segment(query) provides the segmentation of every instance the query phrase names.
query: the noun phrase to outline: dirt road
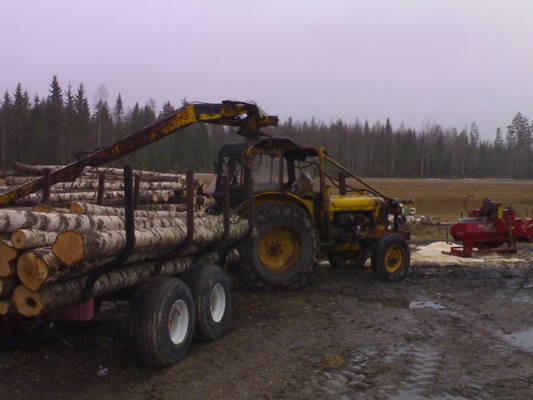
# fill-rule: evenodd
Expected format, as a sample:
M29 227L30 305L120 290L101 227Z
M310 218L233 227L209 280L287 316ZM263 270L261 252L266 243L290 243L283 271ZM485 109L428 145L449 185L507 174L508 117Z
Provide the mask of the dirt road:
M255 293L236 286L234 292L234 313L231 332L219 340L211 343L195 343L186 359L174 367L158 371L143 369L134 364L125 342L124 310L119 307L110 319L83 328L57 327L52 337L44 341L25 345L17 351L0 353L0 399L23 400L97 399L101 400L248 399L533 399L533 262L533 250L527 247L518 255L527 261L495 264L433 266L427 263L415 265L409 278L399 283L376 282L369 271L334 271L325 263L320 266L312 285L300 291L280 293Z

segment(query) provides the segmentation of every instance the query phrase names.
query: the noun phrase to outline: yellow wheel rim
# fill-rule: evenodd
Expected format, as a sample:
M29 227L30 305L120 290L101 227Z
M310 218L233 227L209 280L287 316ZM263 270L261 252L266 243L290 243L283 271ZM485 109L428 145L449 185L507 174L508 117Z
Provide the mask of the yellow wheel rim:
M385 252L385 268L389 273L393 273L397 271L402 267L403 261L403 252L401 248L397 246L392 246Z
M288 227L277 227L266 232L260 240L259 245L259 259L270 272L281 274L286 272L291 269L294 264L301 258L302 248L301 242L298 236L293 230Z

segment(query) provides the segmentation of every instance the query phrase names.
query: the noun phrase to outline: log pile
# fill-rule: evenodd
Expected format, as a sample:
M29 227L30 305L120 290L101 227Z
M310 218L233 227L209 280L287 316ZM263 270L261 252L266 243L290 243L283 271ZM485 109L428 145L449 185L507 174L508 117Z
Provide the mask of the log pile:
M95 203L98 199L98 189L102 191L100 199L104 205L121 205L123 201L123 193L124 185L122 181L123 170L116 168L94 168L86 167L82 174L73 182L62 182L51 185L48 203L58 207L76 201ZM148 207L163 204L182 205L184 201L185 175L181 174L162 173L151 171L135 171L138 181L138 193L136 197L136 204ZM16 173L20 175L8 175L3 177L4 181L0 191L4 191L36 179L47 172L52 172L63 167L62 165L31 165L20 163L15 163ZM16 200L12 205L19 206L38 206L42 201L43 197L42 192L37 192ZM196 174L195 187L206 186L213 178L213 174ZM103 182L99 182L103 176Z
M86 168L83 174L73 182L58 183L50 187L48 204L41 204L42 193L34 193L17 200L14 206L33 206L33 208L0 208L0 315L17 314L27 317L36 317L65 306L79 303L87 280L91 273L117 260L127 245L125 214L124 208L111 206L124 204L122 169L106 168ZM137 207L134 212L135 240L132 252L125 261L104 272L96 281L93 290L94 297L102 297L123 289L138 286L151 277L157 269L163 275L178 275L203 262L219 263L219 255L215 251L243 237L248 229L247 221L231 215L229 232L222 243L224 228L223 216L208 215L200 210L195 213L195 230L191 242L176 256L168 257L186 240L187 232L185 197L185 179L183 175L143 171L135 171L138 176ZM39 176L63 167L59 165L29 165L16 163L16 172L3 176L5 186L19 185L35 179ZM195 180L195 189L209 181L213 175L204 174ZM96 204L97 194L103 187L102 204ZM232 252L233 259L239 255Z
M10 235L10 240L0 240L0 316L10 313L17 313L25 317L35 317L67 305L78 303L90 273L117 259L126 246L124 209L74 202L69 210L50 209L42 212L14 209L0 209L0 232ZM218 262L218 254L213 252L213 246L224 247L244 236L248 228L247 221L231 215L229 233L222 244L224 227L222 216L208 215L200 212L195 218L195 230L190 245L177 256L167 260L161 258L170 254L185 240L187 233L185 214L173 211L158 211L136 210L135 215L135 242L133 251L124 263L104 273L96 281L93 291L95 297L104 296L125 288L134 287L149 279L155 271L160 260L164 261L161 266L161 273L165 275L177 275L197 266L199 253L201 262Z

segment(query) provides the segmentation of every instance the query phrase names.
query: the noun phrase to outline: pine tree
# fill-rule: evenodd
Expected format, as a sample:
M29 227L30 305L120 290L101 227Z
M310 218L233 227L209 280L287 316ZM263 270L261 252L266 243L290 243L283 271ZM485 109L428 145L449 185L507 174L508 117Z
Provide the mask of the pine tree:
M56 77L54 74L52 82L50 85L49 94L46 104L46 134L48 141L48 145L46 149L50 163L60 163L63 158L64 148L63 144L65 139L65 115L62 90Z
M75 111L74 130L76 133L73 148L74 152L78 153L81 151L86 151L90 149L92 145L90 142L90 111L83 84L81 83L78 88L74 101Z

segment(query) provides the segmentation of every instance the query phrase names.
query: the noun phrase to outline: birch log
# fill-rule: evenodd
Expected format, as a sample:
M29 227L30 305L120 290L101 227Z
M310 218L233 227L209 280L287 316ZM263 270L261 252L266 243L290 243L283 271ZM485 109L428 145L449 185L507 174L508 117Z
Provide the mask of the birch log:
M103 206L89 203L79 202L72 202L70 208L70 212L76 214L98 215L111 216L125 216L125 208ZM135 217L168 217L175 216L178 214L174 211L159 211L139 210L135 210L134 213Z
M2 240L0 243L0 277L8 277L14 275L16 270L16 259L18 255L18 250L14 249L10 241Z
M125 229L125 221L124 217L112 216L88 215L67 213L59 214L34 212L25 210L4 209L0 211L0 232L14 232L18 230L29 229L53 232L58 232L76 229L81 232L111 230ZM170 216L143 217L135 218L135 223L138 228L166 227L170 227L178 224L179 217L175 214Z
M97 196L95 191L91 191L87 192L76 192L50 193L49 199L50 203L65 203L73 201L95 201ZM152 191L139 191L139 198L151 198L153 202L168 202L169 196L169 191L165 190L156 190ZM34 205L39 204L42 200L42 193L33 193L12 202L17 205ZM122 201L124 198L124 191L103 191L103 201Z
M39 290L43 285L47 285L56 281L69 279L86 274L106 264L115 259L115 257L108 257L90 261L69 265L63 264L52 252L50 247L26 251L17 259L17 274L20 282L31 290ZM128 264L137 263L148 260L154 260L161 257L161 250L150 252L134 253L126 260L124 264Z
M145 181L156 181L179 182L184 181L185 177L183 174L163 173L153 171L135 170L134 173L140 176L141 179ZM15 165L16 170L25 173L37 175L44 175L46 168L51 172L64 167L63 165L30 165L16 162ZM83 172L82 176L89 175L93 175L103 173L107 175L112 175L122 177L123 175L123 169L118 168L96 167L86 167Z
M42 247L51 246L55 240L58 232L50 232L41 230L31 229L25 229L13 232L10 239L12 244L14 248L19 249L29 249Z
M0 300L0 316L6 315L13 312L16 312L16 308L12 303L10 300Z
M40 291L31 291L26 286L20 285L14 290L12 301L19 313L27 317L33 317L63 306L76 303L80 297L86 281L87 277L81 277L72 280L59 282L43 287ZM93 291L94 297L100 297L122 289L136 286L145 282L152 277L156 266L156 262L146 262L133 265L103 274L95 283ZM185 257L163 263L160 275L177 275L190 270L195 266L193 257ZM210 253L202 258L197 264L204 263L215 264L219 262L218 254Z
M51 207L44 204L40 204L32 208L33 213L34 212L55 213L69 213L69 209L57 207Z
M63 263L70 265L79 262L120 254L126 245L126 235L124 231L114 231L83 233L71 230L59 234L52 247L52 251ZM178 219L176 226L167 228L139 229L135 231L135 241L134 252L148 251L175 247L184 241L186 234L186 222ZM195 219L195 230L193 238L193 245L190 251L194 251L206 246L220 239L223 233L223 216L206 216ZM231 221L228 238L229 242L234 241L244 236L248 228L247 221L236 218Z
M0 299L3 299L8 297L12 294L14 290L19 284L18 280L14 277L10 277L6 278L0 278Z
M71 190L96 190L99 186L96 180L92 181L86 180L87 181L63 182L57 183L51 186L52 189ZM180 191L184 190L185 185L178 182L140 182L139 189L142 190L169 190ZM116 181L114 182L106 182L103 188L107 191L118 191L124 189L124 183Z

